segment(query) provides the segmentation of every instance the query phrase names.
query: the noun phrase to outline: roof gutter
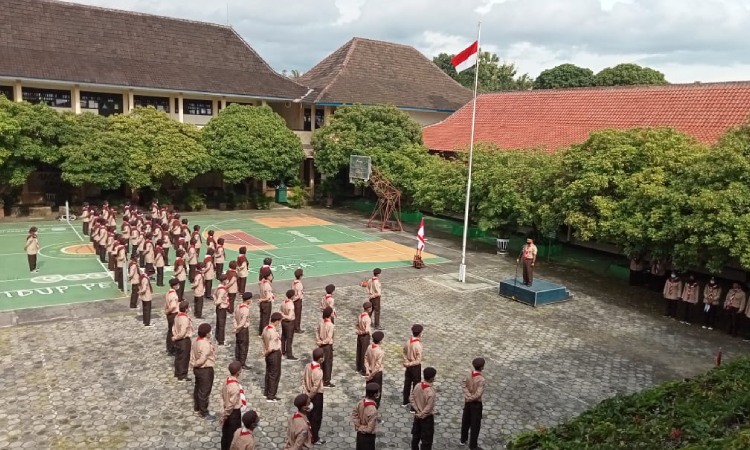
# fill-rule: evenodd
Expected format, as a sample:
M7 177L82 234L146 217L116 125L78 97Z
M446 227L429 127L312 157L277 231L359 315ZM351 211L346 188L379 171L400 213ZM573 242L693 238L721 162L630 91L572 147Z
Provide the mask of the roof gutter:
M458 111L455 109L451 110L411 107L394 105L399 109L409 111L435 112L436 113L452 113ZM347 106L352 106L358 103L325 102L316 102L315 105L318 106L332 106L336 107ZM363 104L368 106L372 106L376 104Z

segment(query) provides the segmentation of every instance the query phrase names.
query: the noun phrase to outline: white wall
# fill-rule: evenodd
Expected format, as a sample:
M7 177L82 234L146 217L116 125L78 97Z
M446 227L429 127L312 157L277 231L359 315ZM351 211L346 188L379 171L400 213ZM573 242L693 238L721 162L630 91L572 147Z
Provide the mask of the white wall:
M407 110L407 112L412 119L419 123L423 126L431 125L435 123L439 122L449 117L451 113L434 112L422 111L417 111Z

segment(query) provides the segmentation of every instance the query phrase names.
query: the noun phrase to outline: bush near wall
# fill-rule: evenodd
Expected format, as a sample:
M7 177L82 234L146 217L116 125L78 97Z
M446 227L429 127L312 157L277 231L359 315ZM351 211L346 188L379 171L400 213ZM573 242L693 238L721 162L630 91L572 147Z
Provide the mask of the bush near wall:
M750 448L750 358L738 358L730 363L700 376L682 381L668 382L636 394L627 396L618 396L603 402L573 419L556 427L518 435L507 447L511 450L535 450L554 449L558 450L607 449L692 449L738 450Z

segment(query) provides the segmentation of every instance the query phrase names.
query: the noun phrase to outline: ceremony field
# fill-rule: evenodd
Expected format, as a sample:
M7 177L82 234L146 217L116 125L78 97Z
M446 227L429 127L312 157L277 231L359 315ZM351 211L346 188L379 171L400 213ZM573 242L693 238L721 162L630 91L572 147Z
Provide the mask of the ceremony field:
M290 281L296 268L303 268L307 278L368 271L375 267L390 268L410 266L415 249L388 240L297 211L277 210L267 211L183 214L190 220L190 227L200 224L205 238L207 230L215 230L215 238L224 237L227 251L227 263L237 257L239 247L247 246L250 269L250 287L265 257L273 258L274 279ZM0 223L0 311L104 300L124 296L93 252L93 248L87 237L81 235L81 222L77 220L69 223L62 221L33 221ZM28 228L36 225L41 248L38 261L39 273L30 273L23 247ZM426 253L422 255L426 263L440 263L448 260ZM164 278L168 279L172 267L166 267ZM174 260L174 251L170 249L169 260ZM154 287L157 293L167 289ZM206 255L204 246L200 256Z

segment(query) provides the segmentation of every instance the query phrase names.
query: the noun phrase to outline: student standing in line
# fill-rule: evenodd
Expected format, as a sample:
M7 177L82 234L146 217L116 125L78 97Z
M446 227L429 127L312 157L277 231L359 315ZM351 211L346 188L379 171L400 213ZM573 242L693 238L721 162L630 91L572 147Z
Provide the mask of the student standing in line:
M266 364L264 394L268 402L278 402L280 399L276 396L281 374L281 340L279 335L277 329L281 320L281 313L275 312L271 315L270 322L265 328L262 335L262 351Z
M145 272L141 272L139 290L139 299L142 305L143 322L144 326L149 327L151 326L151 310L152 306L151 302L152 300L153 290L150 279Z
M235 350L235 359L241 363L243 369L250 369L246 364L249 345L249 319L250 317L249 308L253 294L250 292L246 292L242 294L242 301L237 307L233 315L234 329L236 339Z
M414 419L412 429L412 433L411 450L431 450L434 436L434 421L436 394L433 385L436 374L436 370L431 367L427 367L424 371L424 379L412 391L410 398L410 402L414 411Z
M316 330L316 344L324 351L324 361L322 365L324 386L330 388L334 388L335 386L331 381L332 374L333 352L334 330L334 325L331 319L331 316L333 312L332 308L328 307L322 312L322 319Z
M304 274L303 269L299 268L294 271L295 280L292 283L292 289L294 290L295 294L293 298L294 303L295 321L295 334L304 333L304 331L301 327L302 305L304 297L304 293L302 281L301 281Z
M225 331L227 312L229 305L228 293L227 291L226 282L227 278L225 274L222 274L218 276L219 285L214 292L213 301L216 308L216 322L215 335L219 346L224 346L225 342Z
M179 282L177 290L178 295L181 301L184 299L184 291L187 278L187 271L184 258L185 250L179 249L176 254L176 255L173 267L174 272L173 275Z
M335 285L330 284L325 287L325 294L321 301L320 306L321 312L327 308L332 308L331 322L335 323L336 311L335 306L335 301L333 297L333 293L335 292Z
M198 250L196 246L198 242L194 239L191 239L190 244L188 248L187 255L187 259L189 270L189 281L192 283L194 279L195 275L196 268L198 263Z
M311 409L311 405L309 397L305 394L299 394L294 400L294 405L297 409L297 412L293 414L288 423L288 430L286 442L282 450L303 450L310 449L312 444L311 440L310 423L307 416Z
M475 358L472 362L473 371L466 377L463 389L464 401L464 406L462 418L461 429L460 444L465 445L469 441L469 449L473 450L478 449L478 438L481 428L482 412L483 408L482 399L485 388L485 379L482 373L486 361L482 358Z
M192 286L194 297L194 314L196 318L202 318L202 313L205 294L205 289L206 285L204 277L205 268L202 262L196 266L196 270L192 284Z
M410 394L413 389L421 379L421 371L422 353L423 349L421 339L424 328L419 324L412 325L412 336L405 345L403 351L403 364L405 371L403 393L403 401L402 406L409 407L409 402Z
M260 292L258 304L259 306L259 314L258 335L262 335L264 328L268 325L271 314L272 304L274 297L273 290L270 279L272 275L270 269L266 268L261 270Z
M378 421L378 411L376 401L379 391L379 386L375 383L368 383L366 386L366 394L365 398L359 401L355 407L352 414L352 418L356 435L356 450L375 450L376 436L376 432Z
M721 294L722 290L720 285L717 284L715 278L711 277L709 283L705 286L704 291L703 309L704 313L704 324L701 328L712 330L714 326L716 312L719 308L721 300Z
M215 266L213 258L214 249L209 248L203 262L204 267L203 272L204 272L205 292L210 300L212 293L212 288L213 282L216 277Z
M197 252L197 257L200 258L200 252L202 245L202 240L203 242L202 236L200 231L201 227L198 225L194 225L193 230L190 241L195 240L195 247Z
M229 305L229 313L233 314L235 306L235 300L237 296L238 290L238 279L236 271L236 261L231 261L229 264L229 268L226 273L226 282L228 295Z
M382 289L380 279L381 269L376 267L373 271L373 277L367 282L368 300L372 305L370 315L372 319L374 329L378 330L382 330L380 324L381 302Z
M131 257L130 262L128 268L128 279L131 285L130 305L129 305L131 309L136 309L138 305L141 272L138 266L138 257L135 253Z
M322 422L324 402L324 393L323 372L321 367L324 362L324 351L320 348L316 348L312 353L312 360L310 364L305 365L302 377L302 392L306 394L310 399L312 407L309 417L311 425L312 443L319 445L325 444L326 440L321 440L319 434Z
M242 372L241 364L237 361L233 361L228 367L229 375L226 380L221 389L221 416L218 421L222 428L221 450L229 450L236 431L242 427L241 415L243 407L246 407L246 399L244 390L239 382Z
M249 262L246 255L247 250L244 246L239 248L239 253L238 257L236 261L236 266L238 281L237 279L238 294L243 295L246 289L247 278L249 274Z
M82 220L82 231L84 236L87 236L89 233L89 224L91 215L88 203L84 202L82 206L81 218Z
M217 240L217 244L214 255L214 260L216 265L216 269L217 275L222 274L224 269L225 259L224 238L220 238Z
M175 355L175 347L173 339L173 333L174 321L179 311L179 303L180 301L176 289L179 283L176 279L172 278L169 283L170 285L170 290L166 293L165 297L164 312L167 322L168 327L166 337L166 350L168 355L173 356Z
M37 235L37 227L30 227L26 240L24 248L27 255L27 259L30 272L34 273L38 273L37 264L37 257L40 247L39 241Z
M192 321L188 315L189 305L188 301L181 301L179 305L179 312L174 320L173 333L172 337L176 354L174 362L174 376L180 381L192 381L188 376L191 348L191 340L193 332Z
M384 333L381 331L377 331L372 334L372 339L373 343L369 346L365 354L364 363L366 376L365 378L367 383L375 383L379 386L381 391L383 386L384 352L381 346L382 341L384 338ZM377 408L379 408L381 399L381 394L376 399Z
M270 276L268 278L269 282L273 282L273 276L271 266L272 262L272 258L269 257L265 257L263 261L263 265L261 267L259 271L259 282L260 282L265 278L261 275L265 268L266 269L270 272Z
M156 285L160 287L164 285L164 269L165 265L164 252L162 245L164 241L158 240L154 248L154 266L156 270Z
M362 377L366 376L364 362L365 354L370 344L370 336L371 332L370 327L371 322L370 315L372 311L372 305L369 301L363 303L363 312L359 315L355 332L357 336L356 353L355 364L356 370Z
M285 356L289 360L297 360L293 353L293 341L294 335L295 315L293 298L295 294L295 290L288 290L286 293L286 300L281 304L280 312L282 316L281 325L282 332L281 341L281 346L282 356Z
M198 328L198 337L192 346L190 358L190 365L192 366L195 380L195 386L193 395L194 405L194 410L207 420L212 420L216 417L208 413L209 401L214 379L214 368L216 356L216 350L210 340L211 325L207 323L202 323Z
M253 431L257 427L259 420L258 414L253 410L249 410L242 415L242 426L240 429L236 430L229 450L256 450L255 441Z
M736 337L738 334L738 322L740 317L746 306L746 294L741 288L739 283L735 282L734 281L732 289L728 291L724 305L724 309L726 310L728 317L728 334Z

